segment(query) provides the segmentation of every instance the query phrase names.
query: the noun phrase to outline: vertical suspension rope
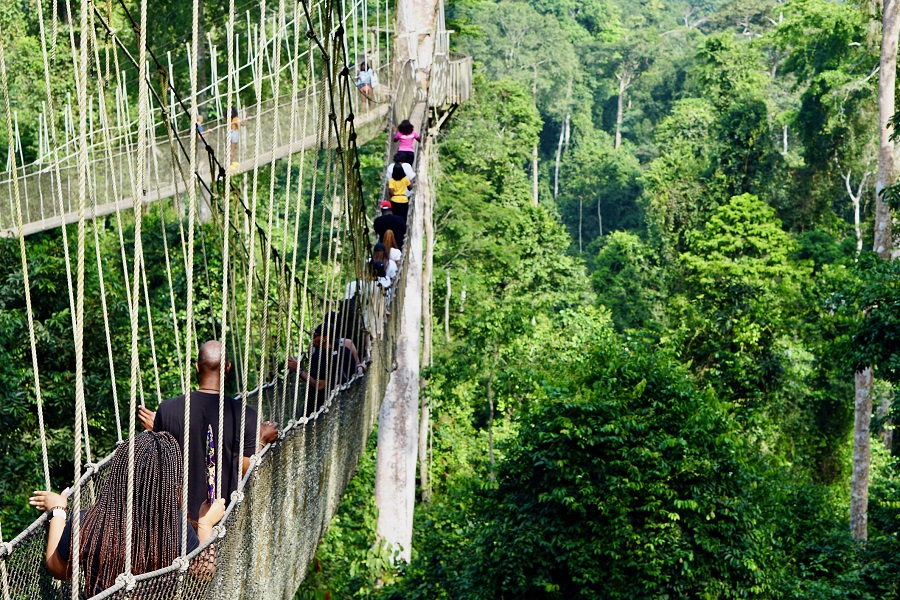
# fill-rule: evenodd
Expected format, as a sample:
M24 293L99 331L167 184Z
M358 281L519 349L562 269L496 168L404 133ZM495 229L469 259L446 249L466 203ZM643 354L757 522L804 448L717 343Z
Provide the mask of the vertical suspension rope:
M185 372L189 373L189 358L195 341L191 342L194 331L194 250L195 226L197 218L197 182L191 178L188 188L188 209L187 286L186 331L185 354L186 359ZM190 85L190 138L189 151L190 173L197 173L197 135L196 131L198 112L197 100L198 88L199 19L199 0L192 0L192 27ZM189 474L189 440L191 393L185 394L184 409L183 472ZM187 519L182 519L181 556L187 555ZM182 506L188 506L188 493L187 486L183 486L182 495Z
M229 330L233 333L234 329L228 327L228 304L230 293L229 278L230 266L230 241L231 171L230 165L237 158L232 156L230 140L226 140L226 168L224 187L223 248L221 326L219 384L219 424L217 441L224 437L224 407L227 334ZM226 105L229 111L234 104L234 46L235 0L229 0L229 15L226 29L227 43L227 76ZM216 498L222 498L222 471L223 443L217 442L216 474Z
M294 61L292 65L292 101L289 139L293 140L295 136L298 96L298 85L300 57L299 50L300 30L297 13L298 9L297 4L293 3L293 21L294 25L293 50ZM286 311L283 311L284 323L279 325L279 335L283 335L285 347L283 373L288 371L287 362L291 354L291 339L290 330L292 319L296 285L296 250L292 254L292 263L289 296ZM293 155L289 154L287 158L285 203L283 217L282 256L287 257L289 239L288 230L291 201L291 178ZM298 192L295 203L293 249L298 248L299 223L303 165L305 161L305 144L301 147L299 171L302 175L298 179ZM303 124L300 136L305 137L309 102L309 76L306 81ZM280 422L284 422L284 412L286 407L288 385L283 385L281 399L282 412ZM280 282L279 287L283 290L287 283L286 272L286 260L281 262ZM290 416L291 421L297 417L293 411ZM277 348L283 347L280 339Z
M89 46L89 41L86 35L82 42L78 63L76 92L79 108L77 155L78 171L78 214L76 268L77 274L75 331L74 332L75 356L75 416L76 422L74 452L75 463L74 510L72 517L72 548L80 549L81 501L81 487L78 483L81 476L81 460L82 438L80 425L85 413L84 374L84 347L85 243L85 215L87 200L87 183L88 160L86 111L87 101L87 81ZM80 560L72 560L72 599L76 600L79 596ZM85 32L89 30L89 0L81 0L81 30Z
M102 308L110 374L111 387L116 425L117 441L122 442L122 431L115 371L111 332L109 321L105 282L103 270L98 228L95 221L93 229L97 267L101 292L101 302ZM99 88L99 115L104 146L108 148L108 119L104 89L105 85L101 84ZM115 177L109 177L113 190L113 198L117 198ZM96 197L94 197L93 210L96 216Z
M271 151L273 159L270 165L270 181L268 201L268 209L267 232L265 248L263 255L263 267L265 271L263 286L263 310L261 340L262 344L257 381L260 387L265 378L269 345L268 337L269 333L268 323L269 319L269 293L271 273L272 235L274 218L275 196L276 162L274 158L279 138L278 114L280 98L280 79L278 75L280 70L282 21L284 21L285 1L279 0L277 25L274 32L273 46L274 50L274 77L272 81L274 118ZM258 396L255 449L259 447L262 418L262 401L263 395L261 387Z
M242 387L241 392L242 402L239 435L239 440L244 440L246 428L246 415L252 332L252 322L253 288L256 263L256 235L257 231L256 222L258 204L259 162L262 126L258 124L255 131L254 158L252 181L251 207L249 218L249 258L248 273L246 278L247 292L245 307L245 319L244 354L242 364ZM254 81L255 100L258 107L262 104L262 79L257 76ZM260 49L257 53L258 67L258 74L263 69L263 53ZM243 485L241 474L242 460L238 460L238 470L239 490ZM266 0L260 0L260 14L264 16L266 12ZM265 27L260 27L259 36L260 44L264 43ZM263 290L264 298L267 290Z
M30 284L25 242L18 177L15 167L15 156L12 150L12 126L11 109L8 88L3 31L0 29L0 82L2 86L6 117L6 125L9 144L9 155L13 161L12 178L12 188L15 199L15 215L18 234L23 276L23 280L32 364L35 398L37 404L39 432L41 444L42 461L45 489L51 489L50 482L48 454L43 409L37 352L33 310L31 300Z

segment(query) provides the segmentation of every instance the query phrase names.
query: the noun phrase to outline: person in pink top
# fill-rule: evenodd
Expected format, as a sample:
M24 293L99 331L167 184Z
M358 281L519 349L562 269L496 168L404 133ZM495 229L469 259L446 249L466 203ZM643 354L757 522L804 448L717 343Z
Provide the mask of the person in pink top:
M420 137L409 120L404 120L398 125L397 130L394 135L394 140L398 142L397 158L402 162L412 164L414 161L415 155L414 151L415 147L415 143Z

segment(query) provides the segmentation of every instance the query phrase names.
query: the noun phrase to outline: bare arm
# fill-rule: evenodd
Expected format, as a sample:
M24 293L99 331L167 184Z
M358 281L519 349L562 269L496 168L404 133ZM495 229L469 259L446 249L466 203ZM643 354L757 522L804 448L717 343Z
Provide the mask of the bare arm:
M197 526L197 534L200 546L212 536L212 528L223 518L225 510L225 499L218 499L211 505L207 500L200 508ZM211 546L197 556L191 564L190 573L202 581L210 581L216 570L215 547Z
M353 341L348 338L344 338L344 346L349 350L354 361L357 372L361 371L365 372L366 368L364 364L359 360L358 353L357 349Z
M262 450L265 446L274 441L278 438L278 428L277 423L266 421L262 423L260 430L260 438L257 450L258 451ZM249 468L250 464L250 457L246 456L242 458L242 477L245 475Z
M45 555L45 559L48 570L55 579L66 580L70 577L71 569L70 561L65 561L60 558L57 550L67 521L63 516L55 517L51 516ZM29 501L32 506L44 511L60 508L64 510L68 507L66 496L48 491L36 491Z

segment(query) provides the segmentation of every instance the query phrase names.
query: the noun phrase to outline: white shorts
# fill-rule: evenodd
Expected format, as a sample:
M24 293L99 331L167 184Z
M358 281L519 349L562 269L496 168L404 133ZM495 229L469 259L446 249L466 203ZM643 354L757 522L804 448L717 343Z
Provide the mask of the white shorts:
M231 130L230 135L230 139L231 143L235 143L235 144L239 142L239 131L237 130Z

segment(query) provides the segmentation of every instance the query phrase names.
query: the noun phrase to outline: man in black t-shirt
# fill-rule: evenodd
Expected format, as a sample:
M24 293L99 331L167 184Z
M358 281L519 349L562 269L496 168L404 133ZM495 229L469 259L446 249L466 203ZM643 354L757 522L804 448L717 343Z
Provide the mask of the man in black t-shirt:
M335 325L326 323L315 328L312 339L312 349L308 359L308 371L302 368L307 364L301 364L300 378L308 383L308 390L306 412L308 416L320 408L333 388L349 381L355 373L363 369L362 365L356 360L351 349L335 336ZM296 371L299 363L294 357L288 360L289 370Z
M207 473L207 430L211 427L215 448L213 456L217 461L221 450L221 479L218 483L223 498L230 502L231 494L236 490L240 478L249 467L249 459L256 451L277 438L277 425L265 421L260 431L260 446L256 446L256 427L257 413L255 409L246 406L244 438L240 440L240 430L242 403L226 395L224 399L224 426L221 447L218 439L219 431L219 379L221 344L215 340L207 342L201 347L196 365L200 389L191 393L189 432L189 462L186 474L186 483L188 490L188 516L193 522L197 520L200 507L208 496ZM185 398L183 395L163 401L155 414L141 407L139 417L144 427L158 432L169 431L184 449L184 414ZM226 375L232 366L226 361Z
M379 240L383 239L385 232L389 230L393 231L399 249L403 249L404 240L407 230L407 225L403 218L392 213L392 206L390 200L385 200L380 203L382 215L376 218L373 223L373 228Z

